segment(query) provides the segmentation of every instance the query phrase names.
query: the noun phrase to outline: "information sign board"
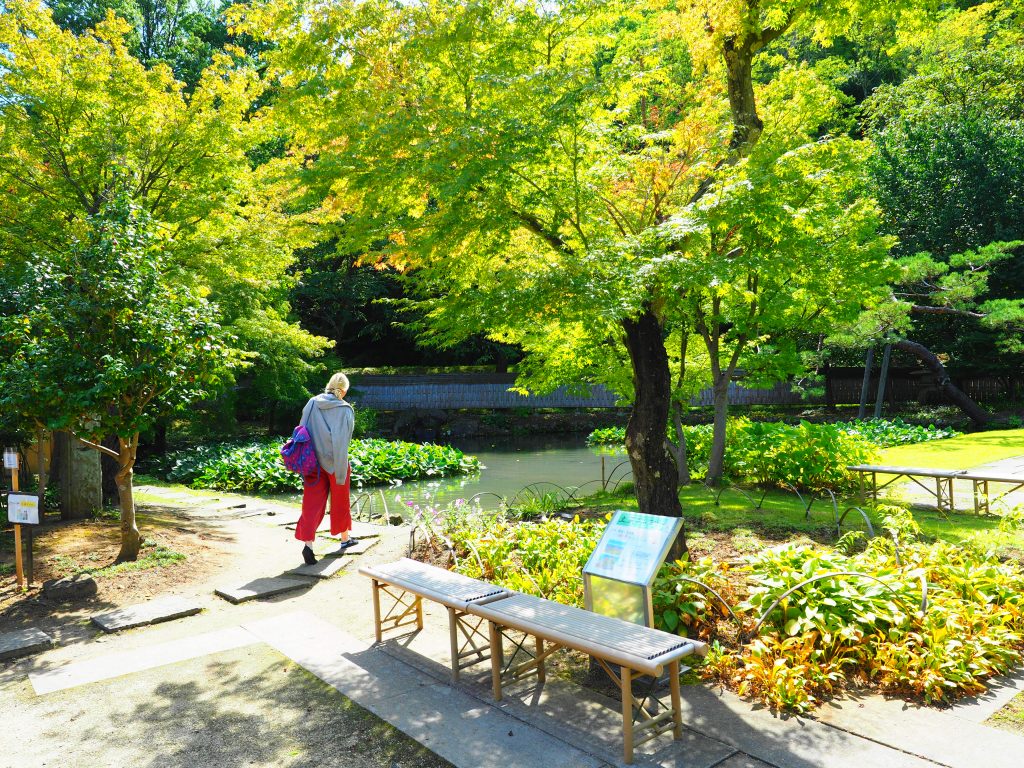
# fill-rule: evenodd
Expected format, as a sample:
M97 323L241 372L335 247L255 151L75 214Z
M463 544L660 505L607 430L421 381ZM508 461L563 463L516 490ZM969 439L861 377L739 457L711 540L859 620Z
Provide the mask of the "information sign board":
M19 466L18 458L18 454L16 450L11 448L5 448L3 455L3 462L4 469L11 470L17 470Z
M634 584L648 584L653 580L680 528L681 518L620 511L614 514L585 568L585 572Z
M583 570L586 607L590 610L648 626L653 626L653 615L651 586L682 526L682 519L620 510L614 514Z
M12 494L8 494L8 519L10 523L37 525L39 524L39 514L38 497L34 495Z

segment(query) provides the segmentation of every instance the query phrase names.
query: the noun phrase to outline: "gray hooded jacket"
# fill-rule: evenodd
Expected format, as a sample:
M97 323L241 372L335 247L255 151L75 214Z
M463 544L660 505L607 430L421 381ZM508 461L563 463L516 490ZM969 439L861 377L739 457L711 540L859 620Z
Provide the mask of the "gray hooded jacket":
M334 475L338 483L344 483L349 464L348 457L348 450L354 427L354 411L350 404L334 395L325 393L317 395L309 400L303 409L301 421L311 435L315 453L321 468L325 471Z

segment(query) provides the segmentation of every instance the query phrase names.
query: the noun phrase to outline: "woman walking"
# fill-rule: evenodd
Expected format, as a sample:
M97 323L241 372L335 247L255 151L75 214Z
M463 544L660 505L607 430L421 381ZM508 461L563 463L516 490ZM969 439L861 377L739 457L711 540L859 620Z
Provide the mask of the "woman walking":
M332 535L340 535L341 541L338 552L342 552L357 542L351 535L349 446L354 426L354 412L352 406L343 399L349 389L349 380L340 372L331 376L324 393L312 397L304 407L300 424L304 425L310 434L319 466L318 472L304 478L304 485L301 514L295 530L295 538L304 543L302 554L305 564L313 564L317 562L312 548L317 530L323 519L330 497L330 529Z

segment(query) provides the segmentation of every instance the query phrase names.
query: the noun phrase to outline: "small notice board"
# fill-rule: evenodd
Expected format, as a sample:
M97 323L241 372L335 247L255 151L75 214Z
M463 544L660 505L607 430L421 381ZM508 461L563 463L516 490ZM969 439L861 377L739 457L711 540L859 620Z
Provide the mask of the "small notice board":
M682 526L681 518L624 511L616 511L583 570L586 608L595 612L612 616L646 626L653 626L652 586L655 578Z
M34 495L27 495L10 493L7 498L8 502L8 520L12 523L26 525L39 525L39 510L38 497Z

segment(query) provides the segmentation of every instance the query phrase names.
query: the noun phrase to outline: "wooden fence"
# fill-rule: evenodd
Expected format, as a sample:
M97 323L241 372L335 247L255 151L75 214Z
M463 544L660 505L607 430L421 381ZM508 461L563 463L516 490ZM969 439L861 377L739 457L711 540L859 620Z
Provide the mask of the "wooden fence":
M601 385L591 386L581 393L560 388L545 396L526 396L509 391L515 381L515 374L438 374L434 375L356 375L352 377L353 400L362 406L382 410L431 409L451 410L464 409L559 408L611 408L619 405L616 395ZM825 371L824 396L806 397L784 382L768 388L745 387L735 382L729 386L729 401L735 405L790 405L809 404L849 405L859 403L864 369L856 368L832 368ZM932 377L923 371L910 369L890 369L885 398L889 405L910 402L938 404L945 402ZM980 402L1013 399L1024 390L1024 377L999 377L970 374L954 377L954 381L971 397ZM690 401L693 406L711 406L712 390L706 389ZM877 392L878 372L872 376L868 400L873 403Z

